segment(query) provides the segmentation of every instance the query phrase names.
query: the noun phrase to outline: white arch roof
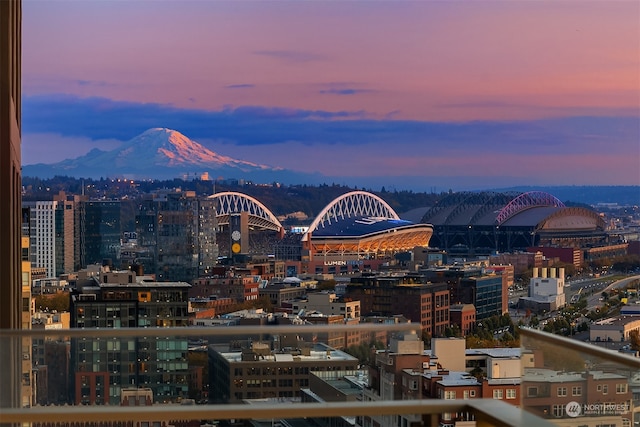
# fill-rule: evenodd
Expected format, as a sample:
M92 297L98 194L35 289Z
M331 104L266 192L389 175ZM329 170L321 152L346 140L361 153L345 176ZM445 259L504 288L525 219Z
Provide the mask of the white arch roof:
M364 216L394 219L400 219L397 213L382 199L376 195L365 191L354 191L341 195L328 204L313 221L308 230L303 236L302 241L308 241L309 237L313 231L319 227L323 227L327 224L331 224L345 218L360 217Z
M251 223L262 228L279 231L283 228L282 225L272 212L256 199L248 195L237 192L221 192L208 197L208 199L213 199L217 201L216 205L218 221L219 224L228 224L229 215L244 212L248 212L251 218Z

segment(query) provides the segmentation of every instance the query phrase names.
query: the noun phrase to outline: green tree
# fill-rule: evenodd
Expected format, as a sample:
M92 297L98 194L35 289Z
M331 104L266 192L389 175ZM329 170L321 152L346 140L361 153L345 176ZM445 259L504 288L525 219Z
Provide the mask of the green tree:
M636 351L640 351L640 332L637 330L633 330L629 332L629 339L631 348Z
M61 312L65 312L69 311L70 301L69 299L70 297L68 292L60 292L55 294L39 295L35 297L35 310L47 311L51 312L54 311Z
M384 346L381 342L377 341L372 341L368 343L362 343L358 345L353 345L348 347L345 351L347 353L358 359L361 365L367 365L372 362L371 358L374 350L379 350L384 348Z
M328 280L323 280L319 281L316 287L319 290L334 290L336 285L336 281L332 279Z

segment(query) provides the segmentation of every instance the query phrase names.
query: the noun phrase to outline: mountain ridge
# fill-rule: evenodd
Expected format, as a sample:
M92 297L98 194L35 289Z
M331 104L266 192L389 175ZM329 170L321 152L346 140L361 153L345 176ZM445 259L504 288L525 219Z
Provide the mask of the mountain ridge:
M83 155L51 164L23 165L23 175L45 178L62 175L91 178L113 177L165 179L189 175L201 175L205 173L247 179L259 179L272 181L285 178L289 181L297 176L301 179L304 174L253 162L237 159L217 153L192 140L176 130L165 128L150 128L117 148L106 151L95 148ZM303 179L307 180L313 175L308 175Z

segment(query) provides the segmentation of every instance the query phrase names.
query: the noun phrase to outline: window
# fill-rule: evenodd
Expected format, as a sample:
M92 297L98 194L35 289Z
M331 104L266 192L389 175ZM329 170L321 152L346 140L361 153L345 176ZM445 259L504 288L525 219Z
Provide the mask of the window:
M557 395L558 397L562 397L567 396L567 388L565 387L558 387L557 391Z
M580 386L573 386L572 389L572 396L581 396L582 394L582 387Z
M564 417L565 405L560 404L556 404L552 406L553 415L556 417Z
M506 392L506 399L515 399L516 397L516 389L507 389Z
M497 390L493 390L493 399L503 399L503 390L501 389L495 389Z
M608 385L604 384L606 385L602 385L602 394L604 395L608 394Z
M625 383L619 383L621 384L616 384L616 394L623 394L627 393L628 389L628 385Z
M456 399L456 391L445 391L444 394L444 399L447 400L451 400Z
M537 397L538 393L538 388L536 387L528 387L527 392L527 396L530 397Z

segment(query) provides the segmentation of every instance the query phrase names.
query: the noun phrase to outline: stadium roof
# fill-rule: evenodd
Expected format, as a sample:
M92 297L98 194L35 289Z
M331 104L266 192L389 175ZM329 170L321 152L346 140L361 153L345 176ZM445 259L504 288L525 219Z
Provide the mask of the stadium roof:
M312 223L302 240L314 254L327 254L331 253L350 254L360 256L368 253L408 251L418 246L427 246L433 233L431 225L403 220L396 213L386 202L376 195L362 191L354 191L338 197L326 206Z
M505 227L526 227L550 230L558 230L562 229L573 230L600 229L604 227L603 222L593 210L580 207L566 207L560 200L547 193L534 191L525 193L516 193L510 192L504 193L482 192L476 193L462 192L449 195L427 210L420 222L432 224L436 227L442 226L465 227L469 226L492 227L496 226Z
M360 220L342 221L329 227L325 227L321 233L311 235L310 245L314 253L359 253L357 254L384 252L384 251L397 252L411 250L418 246L427 246L433 233L433 228L427 224L415 224L405 220L363 218Z
M315 230L313 234L315 238L321 237L348 238L353 238L362 237L373 234L393 230L402 227L412 226L416 224L407 220L378 217L360 217L345 218L345 219Z

